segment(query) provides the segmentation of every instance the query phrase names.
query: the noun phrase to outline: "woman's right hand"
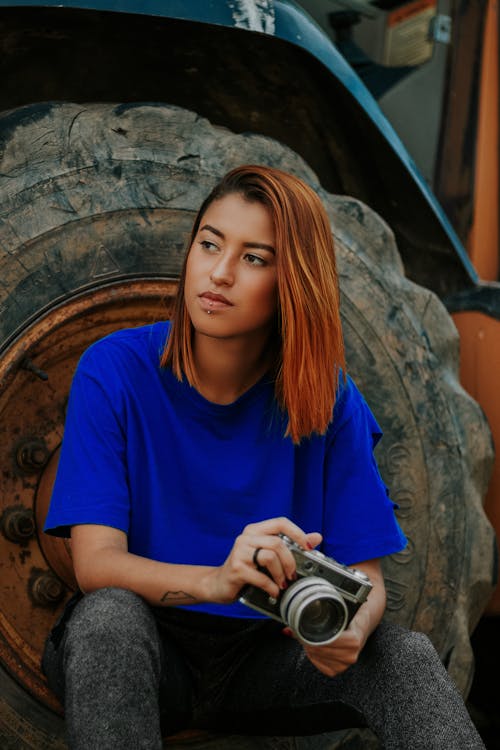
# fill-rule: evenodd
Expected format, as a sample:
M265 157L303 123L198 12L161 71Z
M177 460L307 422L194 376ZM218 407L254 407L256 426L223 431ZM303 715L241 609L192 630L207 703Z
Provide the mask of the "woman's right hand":
M281 590L286 588L287 582L294 579L296 575L294 558L286 544L278 535L283 533L305 549L314 549L322 540L321 534L316 532L306 533L287 518L281 517L247 525L235 541L232 550L223 565L212 570L207 576L206 583L207 587L206 596L207 600L219 603L229 603L237 599L243 586L251 584L263 589L271 596L277 598ZM257 561L258 566L267 570L269 575L258 569L254 556L258 549Z

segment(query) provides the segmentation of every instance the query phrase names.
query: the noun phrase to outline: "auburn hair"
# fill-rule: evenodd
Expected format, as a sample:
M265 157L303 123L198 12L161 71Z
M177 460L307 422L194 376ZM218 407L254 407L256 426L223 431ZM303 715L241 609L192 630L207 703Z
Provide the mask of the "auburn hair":
M184 302L184 295L187 255L196 238L202 218L211 203L231 194L240 194L246 201L262 203L270 212L274 227L277 275L278 309L275 333L273 373L277 403L286 415L288 422L285 434L297 443L315 433L324 434L331 420L341 371L345 372L345 356L340 314L340 301L333 239L329 220L323 205L314 190L299 178L276 168L258 165L244 165L231 170L214 188L200 207L192 229L188 250L181 273L170 335L161 358L161 366L170 366L179 381L185 376L192 386L197 380L192 348L193 327Z

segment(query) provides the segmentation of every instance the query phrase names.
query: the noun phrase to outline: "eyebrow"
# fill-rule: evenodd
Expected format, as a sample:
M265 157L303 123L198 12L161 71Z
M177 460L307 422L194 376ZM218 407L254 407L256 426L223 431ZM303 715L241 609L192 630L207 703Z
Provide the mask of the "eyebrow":
M243 246L249 248L263 249L275 254L275 250L273 246L265 243L255 242L252 241L243 243ZM200 227L200 231L207 230L211 232L222 239L225 239L225 235L221 231L214 227L208 224L206 224Z

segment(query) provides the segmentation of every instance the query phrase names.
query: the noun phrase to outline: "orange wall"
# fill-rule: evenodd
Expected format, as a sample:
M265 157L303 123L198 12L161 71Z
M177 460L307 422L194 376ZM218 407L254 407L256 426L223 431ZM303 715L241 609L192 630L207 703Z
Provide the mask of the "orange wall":
M499 180L500 165L499 144L499 0L489 0L486 15L481 73L481 85L474 190L474 221L468 241L468 252L481 280L497 282L499 278ZM461 339L460 375L463 386L480 404L488 418L496 450L493 474L485 502L485 510L496 531L500 542L500 322L478 312L464 312L453 314ZM487 614L500 614L500 588L499 584L487 610Z
M497 280L499 276L499 172L500 168L499 143L499 81L498 0L489 0L485 26L481 74L481 87L475 172L474 201L474 221L468 241L468 252L480 278L484 280Z
M491 429L496 450L496 454L492 477L485 502L485 510L496 531L497 539L500 540L500 322L480 312L461 312L453 314L454 321L459 331L461 351L460 364L460 378L463 386L467 391L481 406L486 415ZM500 614L500 585L496 591L487 609L487 614Z

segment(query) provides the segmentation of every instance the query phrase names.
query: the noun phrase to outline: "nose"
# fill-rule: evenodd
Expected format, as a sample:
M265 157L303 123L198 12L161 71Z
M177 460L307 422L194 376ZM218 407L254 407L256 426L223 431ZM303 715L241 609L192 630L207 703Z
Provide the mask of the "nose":
M234 265L229 253L222 253L215 258L210 274L210 278L213 283L217 285L231 285L234 280Z

